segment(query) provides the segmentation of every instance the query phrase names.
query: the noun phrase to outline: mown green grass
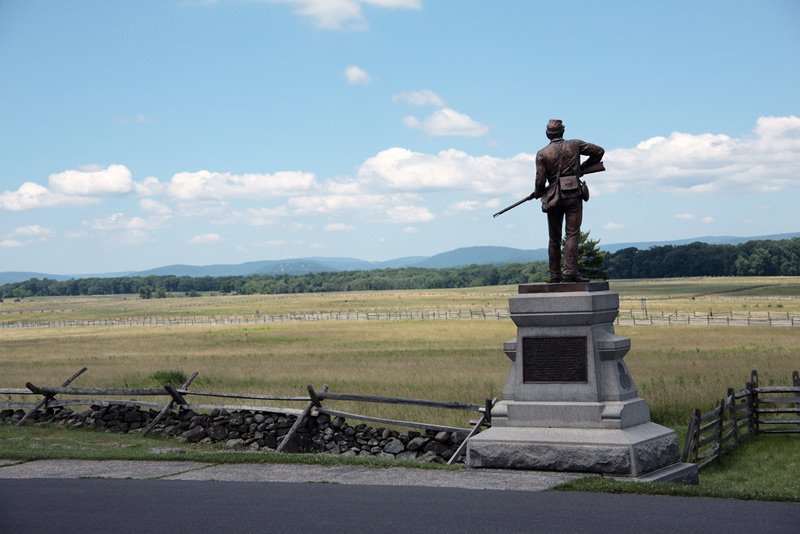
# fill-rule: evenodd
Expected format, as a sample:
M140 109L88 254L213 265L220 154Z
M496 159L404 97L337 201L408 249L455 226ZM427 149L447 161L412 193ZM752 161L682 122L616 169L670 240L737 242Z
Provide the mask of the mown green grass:
M352 465L376 468L406 467L422 469L450 470L463 468L463 466L447 466L441 464L359 457L348 457L319 454L296 454L261 452L230 451L217 444L183 444L171 439L151 434L142 439L137 434L121 434L100 432L88 429L79 429L49 425L16 427L8 425L0 425L0 467L3 461L70 460L190 461L219 464L249 463L281 463L311 465ZM152 449L181 449L185 452L156 452Z
M597 492L727 498L745 500L789 501L800 503L800 435L760 435L747 441L731 453L723 457L720 462L701 471L699 486L690 486L679 484L622 482L609 477L591 477L570 482L553 489L563 491L590 491Z

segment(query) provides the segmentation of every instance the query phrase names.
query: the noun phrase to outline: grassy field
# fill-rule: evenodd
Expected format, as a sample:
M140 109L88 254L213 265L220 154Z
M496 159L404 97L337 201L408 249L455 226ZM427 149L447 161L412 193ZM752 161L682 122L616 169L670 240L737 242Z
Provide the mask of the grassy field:
M299 322L247 327L124 327L44 329L15 329L1 332L0 371L3 387L23 387L28 380L38 385L58 385L84 365L90 368L74 385L101 387L156 387L160 385L150 377L157 371L180 370L186 375L199 371L194 389L282 395L304 395L307 384L318 388L329 383L330 391L482 403L486 397L498 397L508 373L509 361L501 351L502 343L516 336L512 321L482 320ZM632 339L632 349L625 359L643 398L650 403L654 421L666 424L685 424L693 408L709 409L731 387L740 390L749 378L751 368L759 371L761 385L790 384L792 371L800 364L800 337L797 330L786 327L668 326L617 327L617 333ZM382 414L392 418L420 420L464 427L469 414L437 410L429 413L410 407L370 405L368 415ZM342 404L336 408L351 410L358 407Z
M177 295L173 298L144 300L135 295L32 298L16 301L10 298L0 303L0 322L94 320L151 316L174 317L215 316L231 316L254 317L258 315L355 310L370 311L396 311L444 309L506 309L509 297L516 293L516 286L495 286L491 287L443 290L380 291L366 292L293 294L289 295L209 295L193 298ZM670 313L676 311L705 313L710 310L719 315L731 312L781 312L800 313L800 277L734 277L728 278L696 278L610 281L611 289L620 294L622 310L639 309L643 297L649 311Z
M200 372L192 389L282 395L304 395L309 384L318 389L328 383L332 392L447 400L483 404L485 398L499 396L510 366L501 348L504 341L515 338L516 328L510 320L438 320L295 322L235 326L81 327L0 329L0 387L22 388L27 381L46 386L58 385L84 365L90 369L72 385L103 387L153 387L162 385L152 376L163 371ZM642 397L650 404L653 420L679 430L684 429L693 408L709 411L730 387L741 390L753 369L758 370L761 385L790 385L792 371L800 368L800 331L791 326L617 326L616 332L631 339L633 347L625 359ZM152 300L95 297L30 300L0 303L0 322L26 315L26 320L153 315L237 315L339 310L399 310L444 308L487 309L505 308L513 286L456 290L267 296L214 296ZM659 304L683 310L704 310L711 306L760 309L781 305L783 311L800 309L800 299L791 299L800 283L797 278L772 279L697 279L612 282L612 289L620 291L623 303L647 296L648 308ZM325 402L331 408L368 415L465 427L476 413L396 406ZM796 462L786 468L799 480L800 469Z
M510 365L500 347L517 333L511 320L436 320L301 322L219 326L91 327L0 329L0 387L24 387L25 382L56 386L84 365L90 368L74 385L105 387L141 387L162 385L151 378L154 373L175 370L200 373L193 387L206 390L284 395L304 395L306 385L329 384L331 391L483 403L485 398L499 396ZM632 339L632 348L626 359L641 394L650 404L654 420L669 425L685 424L693 408L707 409L730 388L742 389L752 369L758 369L762 385L787 384L793 370L800 366L800 336L793 327L665 326L617 326L617 333ZM267 296L215 296L145 300L131 297L71 297L0 303L0 320L22 315L47 319L194 315L225 316L344 310L504 309L517 288L513 286L451 290L341 293ZM623 302L648 294L648 309L661 304L685 310L721 305L730 307L784 305L784 309L800 307L800 299L769 300L789 297L800 285L798 277L612 281ZM372 405L369 414L463 426L468 422L469 414ZM774 289L772 295L731 297L766 286ZM337 409L356 410L354 405L339 405Z
M614 493L628 493L727 498L732 499L800 502L800 467L797 461L800 445L797 435L757 436L747 441L717 464L702 471L699 486L689 486L673 484L621 482L607 477L586 478L571 482L555 489L563 491L594 491Z

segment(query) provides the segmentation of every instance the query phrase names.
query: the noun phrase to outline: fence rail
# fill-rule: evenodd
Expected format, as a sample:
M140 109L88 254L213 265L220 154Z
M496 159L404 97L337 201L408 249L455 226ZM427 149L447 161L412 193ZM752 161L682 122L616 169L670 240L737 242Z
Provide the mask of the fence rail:
M72 327L177 326L206 325L243 325L294 322L357 321L424 320L501 320L511 318L507 308L462 309L450 308L440 309L388 310L345 310L321 312L301 312L295 313L205 316L201 315L183 316L140 316L98 319L41 321L29 320L10 320L0 321L0 329L26 329ZM800 326L800 312L774 312L730 311L726 313L674 311L674 312L621 309L615 321L617 325L676 325L781 326Z
M46 321L13 320L0 321L0 328L12 329L21 328L42 328L104 326L177 326L200 325L240 325L294 322L343 321L432 320L475 319L490 320L502 320L510 317L508 309L441 309L419 310L379 311L346 310L338 311L219 316L144 316L102 319Z
M739 392L729 389L725 398L720 400L714 409L702 414L699 409L695 409L689 421L681 461L697 463L700 470L719 461L721 457L736 448L743 440L758 434L789 433L800 433L800 376L796 370L792 375L792 386L782 387L759 387L757 371L752 370L750 382ZM791 396L774 396L787 394Z
M616 319L616 324L650 325L715 325L738 326L800 326L800 313L794 312L771 312L731 311L727 313L672 311L674 312L637 310L630 309L626 310L621 309Z
M85 366L59 387L37 386L28 381L25 388L0 388L0 395L17 396L43 396L38 402L27 402L11 400L0 401L0 407L13 408L23 408L28 410L16 426L22 425L35 411L73 406L110 405L115 404L162 409L141 432L142 437L148 434L169 409L175 408L192 411L221 409L232 410L244 410L297 416L295 423L276 448L276 452L281 452L294 434L308 418L326 414L330 416L440 432L464 432L470 437L483 427L491 424L491 410L498 399L487 399L484 406L468 403L329 392L327 383L318 393L309 384L307 396L285 396L201 391L188 389L198 375L196 371L180 388L168 383L161 388L111 388L71 387L70 383L86 371ZM326 400L406 405L453 410L481 412L481 418L470 428L465 428L410 421L402 421L340 411L323 407L322 402ZM304 409L282 407L191 403L187 400L190 396L307 403ZM166 396L169 400L165 403L143 401L130 397L147 397ZM447 462L451 463L463 454L463 446ZM90 397L86 398L57 399L57 395L66 396ZM125 400L102 398L109 396L125 396Z

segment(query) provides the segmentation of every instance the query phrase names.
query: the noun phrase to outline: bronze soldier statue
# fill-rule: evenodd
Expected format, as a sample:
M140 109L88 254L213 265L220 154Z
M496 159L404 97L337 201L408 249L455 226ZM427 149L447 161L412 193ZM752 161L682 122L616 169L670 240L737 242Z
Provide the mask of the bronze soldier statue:
M582 277L578 270L578 251L582 218L583 201L588 199L588 190L579 178L591 167L600 163L604 154L604 149L599 146L579 140L563 140L564 128L562 120L550 120L547 126L546 134L551 143L539 151L536 157L536 170L535 189L531 196L542 200L542 210L547 214L549 231L549 261L550 283L569 282L585 282L589 280ZM563 278L561 270L561 246L562 226L566 218L565 232L564 267ZM582 155L590 156L583 164L580 160Z

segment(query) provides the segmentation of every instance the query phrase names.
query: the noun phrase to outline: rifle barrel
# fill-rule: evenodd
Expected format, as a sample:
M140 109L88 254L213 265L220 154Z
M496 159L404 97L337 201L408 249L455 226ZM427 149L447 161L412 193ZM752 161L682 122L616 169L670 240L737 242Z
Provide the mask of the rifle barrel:
M532 195L531 195L513 204L494 214L493 217L495 218L500 215L534 198ZM605 171L604 163L601 161L583 170L582 174L588 174Z
M500 215L518 206L523 203L533 199L533 196L531 195L515 203L496 213L492 216L495 218Z

